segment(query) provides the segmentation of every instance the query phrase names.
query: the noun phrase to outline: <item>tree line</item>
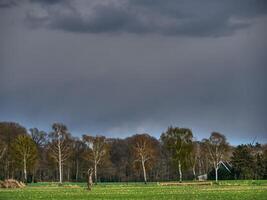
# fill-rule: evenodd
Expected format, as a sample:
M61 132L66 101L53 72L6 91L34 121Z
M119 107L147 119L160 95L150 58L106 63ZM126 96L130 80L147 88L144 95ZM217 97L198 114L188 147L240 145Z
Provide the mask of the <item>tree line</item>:
M267 145L258 143L254 144L242 144L235 147L230 145L223 134L216 132L212 132L209 138L204 139L200 141L195 140L192 132L190 128L169 127L161 135L158 139L146 133L134 135L123 139L119 138L109 138L99 135L94 136L90 134L85 134L80 138L72 136L66 125L59 123L54 123L51 127L51 132L47 133L36 128L27 129L19 124L12 122L0 122L0 179L6 179L13 178L27 182L50 181L58 181L60 184L64 181L85 181L89 172L93 175L94 182L113 182L148 181L191 180L195 180L201 175L207 175L209 179L249 179L267 179Z

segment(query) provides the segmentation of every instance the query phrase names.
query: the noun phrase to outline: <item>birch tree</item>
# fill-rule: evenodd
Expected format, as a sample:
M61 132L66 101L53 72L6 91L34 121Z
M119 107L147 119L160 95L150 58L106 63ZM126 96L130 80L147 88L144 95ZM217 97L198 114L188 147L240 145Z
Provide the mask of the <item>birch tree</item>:
M59 183L62 184L63 180L63 167L64 163L69 157L71 153L70 136L70 132L69 134L67 128L64 124L58 123L54 123L52 126L53 131L54 132L50 133L51 142L50 140L50 147L51 157L56 161L58 165L59 177Z
M153 138L147 134L140 134L142 135L137 135L133 136L132 147L132 151L134 158L134 162L137 163L141 164L145 185L147 182L147 169L148 165L152 165L153 163L157 152L155 142Z
M203 140L207 149L211 161L215 171L215 179L217 183L218 181L218 171L220 164L220 162L222 162L229 149L229 145L226 140L226 138L223 134L216 132L212 132L210 137L208 138L210 139L205 139Z
M164 146L170 153L172 157L173 162L178 165L179 176L179 180L181 183L183 178L183 174L182 170L187 166L186 164L189 153L190 154L193 136L191 129L174 127L169 127L166 132L161 135L161 142L162 140Z
M84 142L79 139L80 138L75 138L73 142L73 154L75 165L75 178L76 182L78 181L79 177L82 158L82 154L83 155L85 150L85 146Z
M85 153L85 159L90 161L93 163L94 171L95 184L97 184L97 169L99 165L107 159L108 155L108 145L105 137L103 136L97 136L83 135L83 140L87 147L87 149Z
M200 159L200 146L198 142L195 141L192 143L191 150L188 155L188 159L190 163L191 169L192 167L192 171L194 178L195 181L197 177L196 176L196 166L198 162Z
M13 157L20 167L22 167L24 176L24 181L27 182L27 170L33 167L36 162L38 153L37 152L37 148L33 140L27 135L19 135L14 141L12 144L12 155Z

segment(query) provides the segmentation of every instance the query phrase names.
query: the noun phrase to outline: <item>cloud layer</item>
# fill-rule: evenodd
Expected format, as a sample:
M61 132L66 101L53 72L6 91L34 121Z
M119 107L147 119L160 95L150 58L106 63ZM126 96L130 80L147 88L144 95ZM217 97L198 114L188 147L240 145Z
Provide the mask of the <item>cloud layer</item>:
M56 121L66 123L74 134L79 135L86 133L101 134L116 137L123 137L135 133L148 132L157 137L170 125L192 128L198 139L208 136L212 130L224 133L234 143L250 142L256 135L260 141L267 141L267 103L266 55L267 43L266 38L267 32L266 1L254 0L205 0L201 1L185 0L89 0L33 0L7 1L0 0L1 9L0 18L0 120L18 121L30 128L34 126L50 131L50 125Z
M47 0L33 0L30 2L35 2L35 6L27 16L27 20L32 27L43 27L62 30L70 32L89 33L124 33L145 34L149 33L165 35L196 36L211 36L213 37L233 34L237 30L248 27L251 23L251 19L267 13L267 1L263 0L206 0L202 1L188 0L103 0L77 1L75 0L67 1L55 0L57 1Z
M13 6L17 5L17 0L0 0L0 8L9 8Z

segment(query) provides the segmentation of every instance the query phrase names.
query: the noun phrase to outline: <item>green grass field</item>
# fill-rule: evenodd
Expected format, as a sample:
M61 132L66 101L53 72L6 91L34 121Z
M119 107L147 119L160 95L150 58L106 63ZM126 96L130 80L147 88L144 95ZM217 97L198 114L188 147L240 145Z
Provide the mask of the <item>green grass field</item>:
M102 183L94 186L92 191L86 191L86 185L82 183L66 183L62 186L58 187L56 183L45 183L29 184L26 188L20 189L0 189L0 200L30 200L28 199L37 200L70 200L101 199L120 199L124 200L129 199L152 199L167 200L174 199L193 200L198 199L221 200L219 199L226 200L230 199L251 200L256 199L263 200L267 200L267 180L262 181L221 181L219 185L205 186L160 186L155 183L150 183L146 185L139 183L110 183L106 184Z

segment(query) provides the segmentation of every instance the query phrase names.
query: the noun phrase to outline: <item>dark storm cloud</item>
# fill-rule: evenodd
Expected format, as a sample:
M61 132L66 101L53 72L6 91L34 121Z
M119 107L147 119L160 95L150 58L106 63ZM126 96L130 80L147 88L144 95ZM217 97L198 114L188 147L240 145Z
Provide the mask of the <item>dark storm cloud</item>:
M9 8L13 6L17 5L18 1L19 0L0 0L0 8Z
M27 2L43 4L44 5L49 4L47 5L51 4L55 4L66 1L67 2L66 0L0 0L0 8L11 8L11 7L27 3Z
M31 0L29 1L34 3L49 4L57 4L57 3L66 1L68 0Z
M116 137L121 137L136 133L147 132L158 137L169 125L192 128L195 136L200 139L209 135L212 130L224 133L233 143L249 142L257 135L259 143L267 141L267 106L266 51L267 47L266 10L266 1L230 0L197 1L145 0L100 0L24 1L17 6L12 6L0 11L0 120L20 122L29 128L34 126L50 131L50 125L56 121L65 123L73 134L80 135L85 133L100 134ZM25 15L27 24L36 29L25 26ZM226 35L229 37L213 37ZM180 37L187 35L192 37Z
M220 36L232 34L237 30L247 27L251 24L250 19L267 13L267 1L263 0L206 0L202 1L188 0L105 0L101 1L97 0L87 1L66 1L36 0L36 2L47 3L46 7L37 8L32 12L28 13L27 18L28 22L35 25L38 20L38 26L73 32L90 33L113 33L121 32L141 34L146 33L153 33L167 35L204 36ZM38 14L42 11L42 15Z

